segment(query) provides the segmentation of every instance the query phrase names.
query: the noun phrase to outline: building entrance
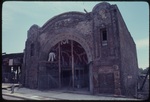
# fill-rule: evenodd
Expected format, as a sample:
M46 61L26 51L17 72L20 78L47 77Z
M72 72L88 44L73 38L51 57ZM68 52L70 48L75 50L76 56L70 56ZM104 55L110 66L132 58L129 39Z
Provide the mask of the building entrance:
M51 48L50 52L49 53L49 57L48 59L49 63L53 63L53 66L55 66L57 70L58 74L54 75L56 79L58 82L58 87L60 88L64 88L73 89L77 88L79 89L84 88L88 89L89 85L89 69L87 65L88 62L86 53L84 49L80 44L75 41L71 40L64 40L62 41L61 41ZM49 75L51 75L50 72ZM51 69L50 67L49 69Z

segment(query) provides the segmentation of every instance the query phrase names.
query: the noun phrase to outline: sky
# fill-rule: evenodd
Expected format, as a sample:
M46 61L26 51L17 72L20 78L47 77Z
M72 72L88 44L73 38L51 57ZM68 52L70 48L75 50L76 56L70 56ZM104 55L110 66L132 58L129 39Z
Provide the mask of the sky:
M27 38L27 32L32 25L36 24L41 27L50 19L55 16L65 12L74 11L84 12L84 8L86 11L91 12L93 8L96 4L100 3L100 1L92 1L88 2L83 1L77 2L69 1L71 2L64 1L66 2L40 2L34 1L30 2L26 1L7 1L2 3L2 53L6 52L7 54L12 53L18 53L23 52L23 51L25 47L25 42ZM136 44L137 53L138 63L139 68L143 68L144 69L149 66L149 6L147 2L109 2L108 0L108 3L117 5L120 11L128 29Z

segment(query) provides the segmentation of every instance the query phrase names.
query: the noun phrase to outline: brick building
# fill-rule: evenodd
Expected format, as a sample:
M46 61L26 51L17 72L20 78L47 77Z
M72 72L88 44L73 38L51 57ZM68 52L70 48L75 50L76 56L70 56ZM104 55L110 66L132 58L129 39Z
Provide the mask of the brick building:
M111 5L108 3L104 2L98 4L94 6L91 12L85 12L87 13L79 12L67 12L56 16L47 21L42 27L34 24L28 31L28 34L25 46L23 69L23 85L30 88L39 89L45 89L66 88L66 90L73 89L73 90L80 89L86 90L90 93L98 94L101 93L111 94L126 95L135 95L136 93L137 80L138 72L137 74L138 69L136 49L136 46L133 39L130 34L118 8L117 5Z
M14 53L8 54L4 53L2 56L2 82L5 83L17 83L19 82L21 78L21 75L22 71L21 73L22 68L23 58L24 54L22 53Z

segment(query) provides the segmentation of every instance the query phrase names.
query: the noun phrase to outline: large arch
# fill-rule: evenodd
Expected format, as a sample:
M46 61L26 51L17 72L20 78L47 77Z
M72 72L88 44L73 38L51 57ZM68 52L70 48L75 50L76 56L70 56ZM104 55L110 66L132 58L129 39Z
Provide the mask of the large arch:
M88 63L87 63L89 66L88 73L89 71L89 88L91 93L93 94L93 72L92 74L93 64L91 62L93 61L92 52L92 50L85 39L83 38L82 37L79 33L78 35L77 33L72 31L72 33L70 32L65 32L54 35L52 39L51 37L48 41L46 41L44 46L42 47L42 51L40 52L39 61L44 62L42 61L46 61L48 60L48 56L51 49L51 48L61 41L63 40L67 40L66 39L75 41L81 45L85 51L87 56Z
M40 55L40 60L46 61L48 57L49 51L50 53L51 48L59 42L63 40L67 40L66 39L75 41L79 43L84 49L86 53L88 59L88 63L90 63L92 60L92 53L90 48L88 44L87 44L85 39L84 39L80 36L76 34L64 33L62 34L58 34L54 36L54 37L47 41L45 46L43 48Z
M53 27L58 21L62 21L62 20L66 19L70 18L68 19L72 19L76 22L73 23L85 20L85 16L86 18L85 13L72 11L73 12L69 12L63 13L59 15L55 16L47 21L41 28L42 28L41 31L42 32L47 30L48 29L50 28L48 27ZM68 22L70 22L69 20Z
M43 39L46 40L41 42L43 43L42 45L40 49L41 49L39 55L39 68L40 70L44 70L45 67L46 69L46 64L48 61L49 54L52 48L57 44L62 41L68 39L66 40L71 40L76 42L80 44L84 50L86 54L87 58L87 65L89 66L88 68L89 82L90 92L94 93L93 92L93 82L92 67L93 67L91 63L93 60L92 49L90 45L89 47L88 41L86 41L85 37L84 39L85 35L81 33L81 32L76 29L74 29L74 25L75 27L80 21L84 21L86 17L84 13L76 12L69 12L57 16L51 19L42 26L40 30L40 35L45 34L46 34L47 38ZM60 77L59 79L60 82ZM64 24L65 22L65 26ZM60 74L58 75L60 76Z

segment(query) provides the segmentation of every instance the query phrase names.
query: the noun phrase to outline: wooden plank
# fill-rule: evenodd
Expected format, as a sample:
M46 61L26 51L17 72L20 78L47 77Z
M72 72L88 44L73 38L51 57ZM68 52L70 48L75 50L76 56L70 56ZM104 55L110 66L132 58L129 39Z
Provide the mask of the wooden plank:
M60 52L61 52L60 49L61 51L60 47L60 43L58 44L59 48L59 88L61 88L61 62L60 55L61 57Z
M89 86L91 94L94 94L94 90L93 81L93 72L92 68L93 70L93 66L92 62L89 62Z
M74 90L74 61L73 48L73 40L71 40L71 51L72 63L72 87Z

